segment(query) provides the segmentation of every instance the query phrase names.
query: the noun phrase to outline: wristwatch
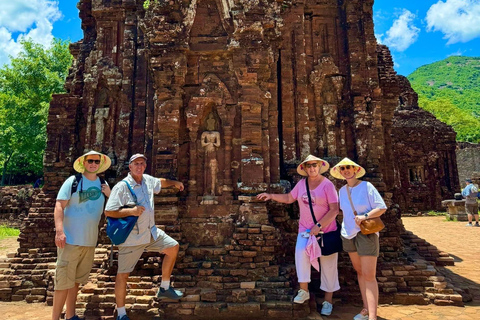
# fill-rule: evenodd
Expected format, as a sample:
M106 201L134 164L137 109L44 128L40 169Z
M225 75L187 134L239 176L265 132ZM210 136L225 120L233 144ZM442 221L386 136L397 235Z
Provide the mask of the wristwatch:
M318 222L316 224L317 227L322 228L321 224Z

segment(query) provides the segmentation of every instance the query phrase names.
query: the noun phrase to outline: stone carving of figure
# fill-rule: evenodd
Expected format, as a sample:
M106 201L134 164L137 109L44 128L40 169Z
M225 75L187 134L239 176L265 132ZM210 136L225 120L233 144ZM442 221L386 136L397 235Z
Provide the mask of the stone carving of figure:
M215 191L217 182L218 164L216 149L221 145L220 138L220 133L217 131L215 131L215 127L216 121L212 113L210 113L206 121L206 125L207 131L204 131L201 136L201 146L205 149L204 168L204 177L205 195L215 196Z
M105 125L105 120L107 119L109 111L109 108L97 108L94 116L96 127L96 142L95 144L98 148L102 145L104 137Z

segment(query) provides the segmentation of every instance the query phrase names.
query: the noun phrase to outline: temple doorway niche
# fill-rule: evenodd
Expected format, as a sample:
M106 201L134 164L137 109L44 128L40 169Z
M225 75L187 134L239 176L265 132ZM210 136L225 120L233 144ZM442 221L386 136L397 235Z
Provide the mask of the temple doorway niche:
M87 127L87 136L90 142L85 145L90 149L98 150L105 153L111 158L113 167L118 164L118 155L115 148L125 139L129 139L129 130L125 131L119 129L119 125L118 116L120 112L119 107L124 96L120 91L118 86L109 86L101 80L96 91L94 103L90 106L89 116L91 119Z
M311 74L310 78L310 82L313 87L314 94L317 138L316 145L314 149L320 157L331 157L340 154L345 154L346 150L345 141L345 133L339 124L339 112L342 108L342 99L345 77L339 73L339 69L335 63L331 55L325 54L319 60Z
M111 136L108 131L107 126L107 121L111 108L114 103L114 97L110 91L106 88L101 88L97 97L96 102L94 106L95 110L93 116L94 120L92 133L94 132L96 134L92 134L92 145L96 150L102 150L104 145L105 138L109 138Z
M189 139L189 153L190 157L189 164L188 198L191 204L211 205L224 204L231 199L233 190L231 172L233 127L235 115L235 109L231 94L226 85L214 74L208 74L202 80L202 84L191 98L185 110Z
M221 130L221 121L216 111L215 106L210 105L205 109L210 110L202 121L202 127L199 131L199 146L197 146L198 150L202 150L199 153L199 161L202 165L200 181L203 181L201 194L202 194L201 204L218 204L218 196L222 194L223 170L225 167L224 158L224 143L221 138L225 136Z

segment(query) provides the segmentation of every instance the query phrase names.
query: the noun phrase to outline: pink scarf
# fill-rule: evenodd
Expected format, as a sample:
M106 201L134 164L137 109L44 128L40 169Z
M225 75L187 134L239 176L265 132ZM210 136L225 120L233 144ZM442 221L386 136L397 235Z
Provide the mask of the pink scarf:
M316 238L316 236L312 235L310 235L306 248L306 254L309 256L311 264L318 272L319 270L319 263L318 259L321 255L321 249Z

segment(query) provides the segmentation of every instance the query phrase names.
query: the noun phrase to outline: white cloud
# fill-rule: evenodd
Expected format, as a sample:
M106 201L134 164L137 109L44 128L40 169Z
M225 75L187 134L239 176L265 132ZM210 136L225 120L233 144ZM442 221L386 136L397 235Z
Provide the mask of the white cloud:
M456 50L458 51L448 54L448 56L461 56L466 53L465 52L465 51L460 49Z
M439 1L429 8L426 18L428 31L439 31L444 33L444 38L448 40L447 44L451 44L459 42L467 42L477 37L480 37L480 2L477 0L446 0L445 2Z
M377 43L382 44L384 44L384 39L383 41L384 34L375 34L375 38L377 39Z
M9 55L16 56L21 50L20 40L24 38L30 38L35 42L39 43L46 46L50 45L53 38L52 31L53 27L53 23L62 17L58 7L58 1L48 0L12 0L4 1L2 0L0 8L0 67L9 62Z
M404 51L417 40L420 32L420 29L415 26L413 22L416 16L408 10L404 9L401 14L393 23L392 27L386 32L386 36L380 39L384 44L388 46L392 49L398 51Z

